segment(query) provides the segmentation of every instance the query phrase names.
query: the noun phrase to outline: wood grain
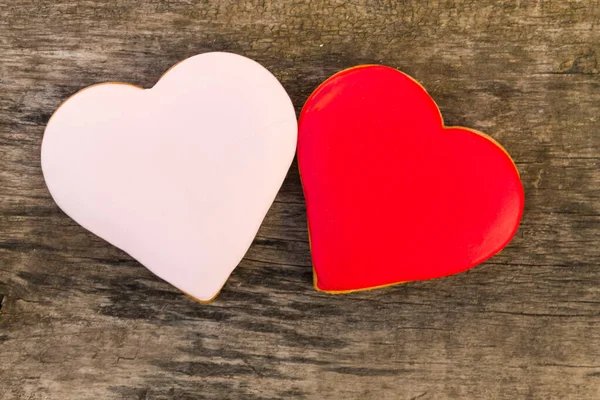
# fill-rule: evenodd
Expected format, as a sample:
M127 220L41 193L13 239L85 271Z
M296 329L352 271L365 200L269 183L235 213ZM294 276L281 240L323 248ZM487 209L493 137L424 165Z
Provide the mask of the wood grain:
M334 0L110 1L0 0L0 399L281 399L600 399L600 5L600 1ZM518 235L502 253L477 268L457 276L350 295L331 296L313 290L303 197L295 164L249 252L215 302L207 306L193 302L121 252L81 228L58 209L46 191L38 158L45 123L62 100L87 85L105 81L125 81L149 88L170 65L191 55L212 50L231 51L254 58L274 72L289 92L298 110L312 90L325 78L343 68L362 63L381 63L399 68L422 82L437 102L447 123L480 129L500 141L515 159L525 185L526 211Z

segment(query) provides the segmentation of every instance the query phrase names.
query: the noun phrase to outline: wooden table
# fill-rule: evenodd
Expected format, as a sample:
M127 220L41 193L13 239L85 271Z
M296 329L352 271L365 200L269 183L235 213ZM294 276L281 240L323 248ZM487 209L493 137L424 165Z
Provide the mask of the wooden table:
M596 0L467 1L455 0L408 1L376 0L108 1L0 0L0 399L347 399L599 399L600 390L600 2ZM298 110L312 90L330 74L360 63L381 63L399 68L422 82L439 105L447 123L481 129L500 141L513 156L525 185L526 209L518 235L503 252L472 271L452 277L349 295L330 296L313 290L304 201L295 163L250 250L215 302L207 306L195 303L123 253L80 227L57 208L45 187L39 162L41 140L47 119L61 102L82 87L105 81L123 81L149 87L174 63L194 54L218 50L240 53L260 61L283 82Z

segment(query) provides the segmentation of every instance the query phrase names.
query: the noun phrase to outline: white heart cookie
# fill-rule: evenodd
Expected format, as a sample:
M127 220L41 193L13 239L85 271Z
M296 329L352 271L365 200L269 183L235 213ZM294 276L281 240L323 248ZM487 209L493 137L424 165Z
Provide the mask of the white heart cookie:
M153 88L145 90L128 84L109 83L92 86L77 93L60 106L49 121L43 138L41 159L44 178L53 198L62 210L85 228L128 253L157 275L200 301L208 301L216 296L251 244L286 175L294 156L297 137L297 122L293 105L284 88L268 70L250 59L235 54L215 52L195 56L181 62L168 71Z

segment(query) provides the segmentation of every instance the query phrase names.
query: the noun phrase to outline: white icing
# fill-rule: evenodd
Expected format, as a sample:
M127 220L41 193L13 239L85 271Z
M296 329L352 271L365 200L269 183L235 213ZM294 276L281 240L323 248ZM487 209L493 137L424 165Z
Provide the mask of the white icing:
M186 59L167 72L153 88L145 90L125 84L101 84L84 89L66 101L53 115L46 129L42 146L42 167L47 186L59 207L82 226L128 253L160 277L199 300L210 300L216 295L245 254L285 177L294 156L297 136L297 122L292 102L282 86L270 72L250 59L229 53L207 53Z

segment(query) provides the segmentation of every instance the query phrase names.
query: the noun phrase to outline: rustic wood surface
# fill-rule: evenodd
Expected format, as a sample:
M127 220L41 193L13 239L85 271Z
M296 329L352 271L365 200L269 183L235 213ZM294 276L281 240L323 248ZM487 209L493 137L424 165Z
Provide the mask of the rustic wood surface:
M599 399L600 393L600 1L334 0L110 1L0 0L0 399L281 399ZM512 155L522 175L526 194L526 211L518 235L502 253L477 268L457 276L350 295L331 296L313 290L304 203L296 165L291 170L254 243L216 301L208 305L197 304L149 272L131 258L78 226L57 208L44 185L39 158L44 125L61 101L85 86L104 81L126 81L149 88L170 65L189 56L218 49L252 57L274 72L289 92L298 110L312 90L323 80L340 69L363 63L381 63L399 68L421 81L438 103L447 123L481 129L500 141Z

